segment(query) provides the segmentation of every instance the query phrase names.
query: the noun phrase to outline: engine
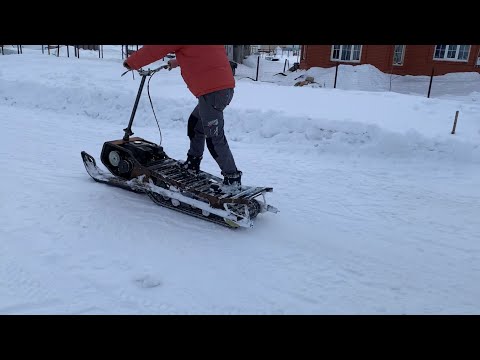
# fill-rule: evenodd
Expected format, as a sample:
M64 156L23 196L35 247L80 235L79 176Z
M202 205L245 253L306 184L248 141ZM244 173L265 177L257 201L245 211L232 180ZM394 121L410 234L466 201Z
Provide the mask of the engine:
M164 160L169 158L164 151L163 147L138 137L134 137L127 141L121 140L108 141L104 143L101 154L101 161L112 174L126 179L130 179L148 173L148 168L158 164Z

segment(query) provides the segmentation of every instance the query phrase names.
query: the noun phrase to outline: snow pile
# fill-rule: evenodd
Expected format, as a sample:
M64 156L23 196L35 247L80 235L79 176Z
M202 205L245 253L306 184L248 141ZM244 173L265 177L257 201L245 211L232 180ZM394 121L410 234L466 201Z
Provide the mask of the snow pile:
M415 159L422 158L479 162L480 126L477 116L480 110L480 103L470 105L454 100L429 99L390 92L343 91L338 89L312 88L294 88L256 82L237 81L234 99L225 112L227 136L233 141L252 143L265 142L278 145L285 149L326 153L409 158ZM128 122L139 82L139 75L133 81L131 75L120 77L121 59L97 62L93 68L90 59L82 59L25 54L20 57L8 56L1 58L4 69L0 75L1 82L0 95L5 105L41 111L50 111L71 116L83 115L119 128ZM150 92L160 126L165 129L186 128L189 115L197 102L189 92L178 73L165 71L155 75L150 84ZM134 127L156 126L145 87L137 112ZM380 74L374 72L371 77L365 76L373 69L360 66L355 73L362 76L356 77L352 75L351 84L358 83L380 84ZM454 116L458 109L460 113L456 136L450 134ZM326 70L314 69L307 73L317 78ZM477 99L480 93L476 92L470 96ZM28 61L29 68L25 70L24 61ZM18 72L25 72L19 78Z

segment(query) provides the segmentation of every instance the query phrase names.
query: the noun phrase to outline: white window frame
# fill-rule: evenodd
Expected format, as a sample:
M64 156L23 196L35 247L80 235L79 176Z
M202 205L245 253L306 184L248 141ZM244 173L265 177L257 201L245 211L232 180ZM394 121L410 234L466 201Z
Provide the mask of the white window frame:
M468 54L466 59L458 59L460 48L461 45L454 45L452 46L456 46L455 54L455 58L448 58L446 57L449 51L449 47L453 45L446 45L446 46L443 58L436 58L435 55L437 51L437 47L440 45L435 45L434 51L433 54L433 60L436 61L440 61L461 62L468 62L470 55L471 49L471 45L467 45L468 47Z
M395 66L403 66L404 62L405 53L406 45L394 45L394 51L393 55L392 64ZM400 62L395 63L395 55L397 48L397 46L401 46L401 57Z
M347 60L342 60L341 57L342 52L345 45L332 45L331 50L331 52L330 61L339 62L359 63L361 62L362 52L363 45L358 45L360 46L359 55L359 59L357 60L351 60L353 59ZM339 57L338 59L333 57L335 46L340 46L339 51ZM354 56L353 55L353 46L356 46L354 45L350 45L348 46L352 46L350 57Z

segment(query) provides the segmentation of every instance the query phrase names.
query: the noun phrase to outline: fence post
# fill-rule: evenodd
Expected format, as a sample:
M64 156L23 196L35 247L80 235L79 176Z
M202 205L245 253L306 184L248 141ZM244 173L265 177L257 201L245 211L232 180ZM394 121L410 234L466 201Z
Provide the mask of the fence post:
M259 70L260 56L258 56L257 63L256 78L255 82L256 81L258 81Z
M3 56L4 54L4 47L5 46L1 45L1 50Z
M66 45L67 49L67 57L69 57L69 45Z
M456 127L457 123L458 115L459 115L459 111L457 109L455 116L453 127L452 132L451 130L451 134L455 134Z
M60 45L57 45L57 57L59 57L60 49Z
M283 71L285 74L285 72L287 65L288 59L285 59L285 62Z
M334 84L334 88L336 88L337 78L339 63L337 63L336 66L335 75Z
M432 71L430 79L429 87L427 97L428 99L430 96L432 84L434 73L434 67L432 67Z

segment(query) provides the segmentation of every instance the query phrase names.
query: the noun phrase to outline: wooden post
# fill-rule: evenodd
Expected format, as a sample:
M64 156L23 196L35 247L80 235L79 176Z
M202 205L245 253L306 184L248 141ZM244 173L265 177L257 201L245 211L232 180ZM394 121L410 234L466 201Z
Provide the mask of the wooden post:
M336 66L335 76L334 83L334 88L336 88L337 78L339 63L337 63Z
M67 49L67 57L69 57L69 45L66 45Z
M458 115L459 115L459 111L457 109L455 116L453 127L451 134L455 134L456 127L457 123Z
M60 45L57 45L57 57L59 57L60 49Z
M429 87L427 97L428 99L430 96L432 84L434 73L434 67L432 67L432 71L430 79Z
M256 78L255 82L256 81L258 81L259 70L260 56L258 56L257 63Z
M285 62L283 71L285 74L285 72L287 65L288 59L285 59Z

